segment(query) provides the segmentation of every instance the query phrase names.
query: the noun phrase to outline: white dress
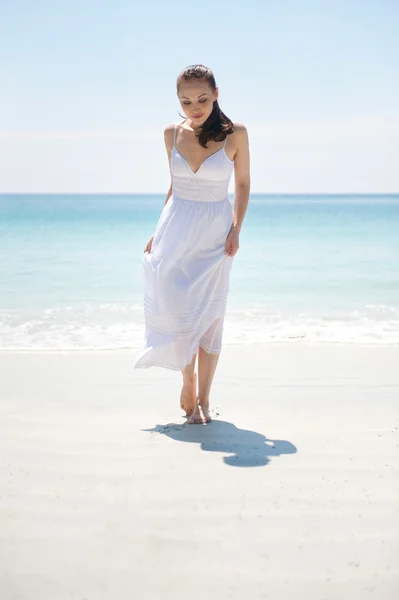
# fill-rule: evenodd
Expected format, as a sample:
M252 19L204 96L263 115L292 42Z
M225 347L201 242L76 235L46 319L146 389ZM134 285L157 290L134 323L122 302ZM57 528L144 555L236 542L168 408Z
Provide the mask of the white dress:
M193 172L185 159L175 147L176 129L175 124L173 149L171 155L172 195L164 207L156 227L150 253L143 254L145 339L134 364L134 368L144 368L155 366L181 371L190 362L200 346L210 353L219 354L221 350L224 319L228 294L230 272L234 258L224 254L226 238L233 223L233 212L228 193L228 187L235 163L227 157L225 146L228 136L223 147L205 159L198 171Z

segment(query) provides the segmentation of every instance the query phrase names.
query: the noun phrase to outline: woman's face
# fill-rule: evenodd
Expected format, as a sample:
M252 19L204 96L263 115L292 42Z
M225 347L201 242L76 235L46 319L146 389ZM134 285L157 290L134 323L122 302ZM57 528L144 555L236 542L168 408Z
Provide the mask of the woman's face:
M195 128L204 123L211 113L213 108L213 102L218 98L218 89L217 87L214 94L207 82L196 81L181 82L179 88L178 95L182 109L187 117L192 120L192 124Z

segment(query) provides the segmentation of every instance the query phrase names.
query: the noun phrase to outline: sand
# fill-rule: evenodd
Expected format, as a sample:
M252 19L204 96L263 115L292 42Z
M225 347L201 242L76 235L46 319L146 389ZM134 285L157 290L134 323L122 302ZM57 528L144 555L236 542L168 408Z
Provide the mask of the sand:
M399 592L399 347L299 344L224 346L214 381L211 401L213 422L208 425L186 425L179 404L181 374L161 369L132 370L136 350L84 352L1 352L0 361L1 480L0 487L0 600L202 599L357 600L397 600Z

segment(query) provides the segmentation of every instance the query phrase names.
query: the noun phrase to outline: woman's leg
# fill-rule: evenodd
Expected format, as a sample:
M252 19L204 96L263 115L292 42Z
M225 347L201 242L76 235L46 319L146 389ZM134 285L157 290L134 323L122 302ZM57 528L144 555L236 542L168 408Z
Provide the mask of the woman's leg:
M181 393L180 402L181 409L186 411L186 416L190 416L193 412L196 404L197 394L197 377L195 371L195 364L197 355L196 352L193 356L192 362L185 367L182 371L183 379L183 385Z
M192 424L209 422L211 418L209 415L209 402L211 385L212 383L218 362L219 354L215 354L207 353L200 345L198 355L198 376L199 380L198 401L193 412L187 422Z

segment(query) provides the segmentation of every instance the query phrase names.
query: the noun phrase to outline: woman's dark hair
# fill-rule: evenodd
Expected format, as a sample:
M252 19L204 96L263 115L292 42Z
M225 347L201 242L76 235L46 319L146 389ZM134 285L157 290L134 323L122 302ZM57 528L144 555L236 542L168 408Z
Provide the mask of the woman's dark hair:
M233 123L222 111L217 100L213 101L213 108L211 113L207 119L199 129L199 134L196 134L199 140L200 145L205 148L209 139L216 141L222 141L226 138L228 134L233 133L234 129ZM182 81L205 80L209 85L214 93L216 88L216 84L214 76L211 69L201 64L187 66L178 76L176 85L178 94L179 90L179 86ZM183 118L186 116L178 114Z

